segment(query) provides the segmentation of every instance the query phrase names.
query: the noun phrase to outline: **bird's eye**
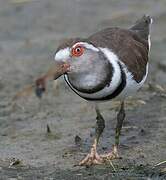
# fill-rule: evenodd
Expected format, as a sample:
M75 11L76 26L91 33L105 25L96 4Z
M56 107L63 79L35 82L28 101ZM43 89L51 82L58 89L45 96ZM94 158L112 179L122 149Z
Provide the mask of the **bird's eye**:
M77 46L73 48L72 51L72 56L78 57L82 55L84 51L84 48L80 46Z

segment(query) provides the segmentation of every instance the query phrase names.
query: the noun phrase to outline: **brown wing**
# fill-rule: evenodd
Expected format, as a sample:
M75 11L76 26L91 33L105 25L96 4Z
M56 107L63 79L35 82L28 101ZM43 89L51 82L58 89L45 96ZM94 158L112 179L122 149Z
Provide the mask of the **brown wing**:
M112 50L119 58L122 62L124 62L128 69L133 75L134 79L138 82L140 82L143 78L146 72L146 65L148 61L148 41L143 39L139 36L134 31L125 29L115 28L107 28L89 37L88 40L93 44L98 47L108 48Z

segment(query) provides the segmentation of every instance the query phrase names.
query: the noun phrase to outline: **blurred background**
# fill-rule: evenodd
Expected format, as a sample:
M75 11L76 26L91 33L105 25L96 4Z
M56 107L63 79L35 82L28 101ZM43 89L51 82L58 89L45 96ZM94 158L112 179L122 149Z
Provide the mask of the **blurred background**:
M152 16L154 20L151 31L151 36L152 46L150 54L150 70L148 80L145 87L127 106L127 120L122 133L122 152L123 156L127 157L127 163L133 161L144 164L154 164L166 159L166 146L165 142L166 136L165 130L166 124L166 110L164 88L166 81L166 1L162 0L122 0L59 0L0 0L0 108L0 163L2 167L8 166L13 158L19 159L22 164L35 167L48 166L64 169L73 169L72 165L81 159L89 149L94 134L95 116L93 108L70 91L61 77L60 83L53 89L51 81L48 91L41 101L34 96L29 97L20 102L13 108L11 101L15 94L26 85L30 84L53 64L54 53L62 39L73 37L86 37L106 27L115 26L126 28L130 27L139 18L146 14ZM114 129L116 113L118 106L116 102L109 102L105 104L101 104L102 111L108 125L101 141L100 151L109 149L113 143ZM77 146L75 142L75 136L79 136L81 145ZM51 128L51 135L46 132L47 123ZM151 90L148 86L149 82L151 85Z

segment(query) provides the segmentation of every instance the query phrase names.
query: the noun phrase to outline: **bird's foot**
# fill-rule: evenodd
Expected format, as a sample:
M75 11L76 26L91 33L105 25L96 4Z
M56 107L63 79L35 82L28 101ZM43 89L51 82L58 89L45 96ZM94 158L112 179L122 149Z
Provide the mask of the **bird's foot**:
M115 159L119 159L120 157L118 153L117 146L116 147L114 144L113 149L111 152L101 155L101 157L103 161L104 162L105 162Z
M114 159L119 159L120 157L118 153L117 146L113 146L113 150L111 152L100 155L97 153L96 148L92 146L90 153L79 163L79 166L85 166L98 165L109 162Z
M79 163L79 166L85 166L98 165L103 163L103 157L102 159L98 153L97 154L96 148L92 146L90 153Z

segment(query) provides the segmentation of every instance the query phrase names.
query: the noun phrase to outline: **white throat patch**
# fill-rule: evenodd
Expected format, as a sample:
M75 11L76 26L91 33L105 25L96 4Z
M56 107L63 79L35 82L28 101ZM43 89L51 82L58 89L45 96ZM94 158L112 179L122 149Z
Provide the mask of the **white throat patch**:
M72 48L71 48L68 47L60 50L56 53L54 58L56 62L57 61L64 61L69 58L71 51L71 49L75 47L78 45L81 45L88 49L90 49L97 52L99 51L99 49L95 47L91 44L84 42L78 42L72 46Z

